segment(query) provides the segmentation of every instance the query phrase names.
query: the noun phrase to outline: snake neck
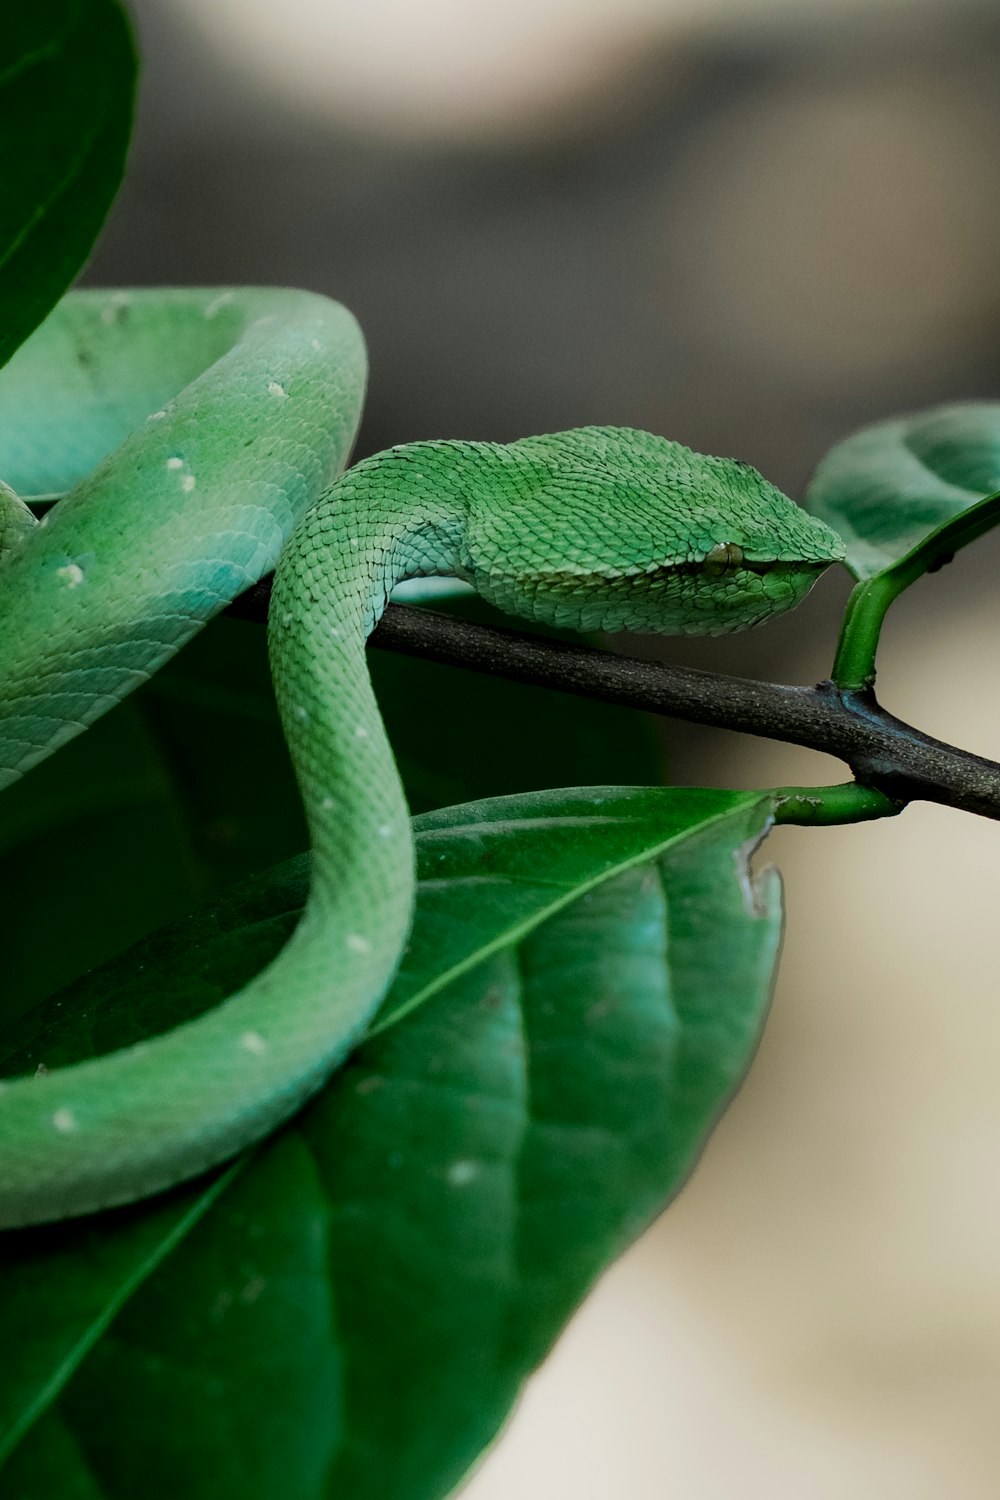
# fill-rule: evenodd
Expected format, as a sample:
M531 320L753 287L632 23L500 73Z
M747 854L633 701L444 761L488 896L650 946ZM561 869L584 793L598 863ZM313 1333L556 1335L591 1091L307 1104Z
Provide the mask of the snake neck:
M462 553L469 506L467 477L471 462L492 463L493 445L485 443L430 441L403 445L374 455L342 475L299 524L282 556L275 580L271 613L271 631L299 630L299 621L317 625L333 652L360 646L375 627L396 584L414 576L464 576Z
M279 708L296 767L314 855L314 878L309 907L319 919L335 905L358 953L383 945L382 934L368 927L408 923L412 886L412 849L406 803L367 672L364 647L394 585L408 577L457 572L466 511L456 471L455 445L413 444L374 456L343 475L297 526L280 560L272 595L269 630L272 669Z

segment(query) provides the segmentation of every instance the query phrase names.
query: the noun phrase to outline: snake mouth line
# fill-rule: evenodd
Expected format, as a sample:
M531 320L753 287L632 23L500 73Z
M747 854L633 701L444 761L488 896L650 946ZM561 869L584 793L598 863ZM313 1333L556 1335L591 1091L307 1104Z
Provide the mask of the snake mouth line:
M740 563L727 573L730 578L741 572L750 572L760 576L771 576L815 570L818 574L829 566L828 562L815 559L801 560L754 560L744 556ZM684 575L704 576L706 572L705 562L695 560L676 563L665 563L652 566L640 575L622 573L609 576L608 582L628 576L640 576L651 578ZM727 574L718 574L718 578L724 579Z
M552 587L569 584L578 587L583 584L613 587L631 583L652 584L682 577L705 579L724 585L742 573L751 573L764 577L780 577L793 574L800 578L805 574L814 574L817 578L829 567L832 560L791 560L769 561L743 558L738 566L724 572L712 574L703 561L688 561L656 564L631 569L571 570L536 575L534 582Z
M824 571L829 562L812 559L791 561L784 560L778 561L759 561L744 558L740 566L741 570L748 571L761 575L787 573L793 571L799 573L805 570L814 569L818 572Z

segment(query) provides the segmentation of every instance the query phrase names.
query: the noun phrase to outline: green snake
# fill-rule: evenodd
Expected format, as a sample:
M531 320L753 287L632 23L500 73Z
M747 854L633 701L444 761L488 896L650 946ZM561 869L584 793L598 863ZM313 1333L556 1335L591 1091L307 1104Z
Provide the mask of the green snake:
M219 1007L150 1041L49 1072L0 1083L0 1227L74 1216L147 1196L222 1162L287 1118L321 1086L359 1037L390 982L410 926L415 863L407 806L365 667L365 642L395 584L411 576L456 575L508 613L580 630L713 634L748 627L796 604L843 547L833 532L798 508L751 467L632 429L591 427L513 442L421 441L383 451L344 471L362 408L367 360L359 328L344 307L314 294L282 290L175 290L70 293L0 374L0 787L16 779L139 685L232 598L276 565L268 638L276 694L311 833L313 879L303 918L277 959ZM38 524L22 497L62 496Z

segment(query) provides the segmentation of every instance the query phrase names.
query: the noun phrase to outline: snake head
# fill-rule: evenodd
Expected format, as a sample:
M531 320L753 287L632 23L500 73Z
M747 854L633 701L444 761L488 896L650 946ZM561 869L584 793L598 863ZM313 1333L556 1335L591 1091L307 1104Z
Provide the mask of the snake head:
M627 630L668 634L717 634L746 628L797 605L828 565L844 556L842 540L823 523L804 512L747 463L698 454L676 442L627 428L585 428L521 441L498 449L503 481L471 495L462 562L464 570L482 594L503 610L552 625L589 631Z

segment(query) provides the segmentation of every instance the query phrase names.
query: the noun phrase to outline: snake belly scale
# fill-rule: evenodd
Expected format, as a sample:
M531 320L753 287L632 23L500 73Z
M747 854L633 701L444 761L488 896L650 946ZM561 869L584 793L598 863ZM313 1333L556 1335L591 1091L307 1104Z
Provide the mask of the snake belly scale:
M458 575L505 611L571 628L708 634L747 627L797 603L828 564L842 556L841 541L742 462L704 456L647 432L595 427L501 444L441 440L400 445L343 471L361 414L366 368L363 338L347 310L314 294L263 288L70 293L0 374L0 765L0 787L16 779L141 683L231 598L277 564L268 633L275 690L309 825L314 871L306 911L285 948L265 970L214 1010L147 1042L38 1076L0 1082L0 1228L59 1219L142 1198L217 1164L270 1131L320 1087L364 1030L393 976L413 912L414 861L407 806L365 667L365 642L395 584L408 576ZM42 525L17 498L62 494Z

